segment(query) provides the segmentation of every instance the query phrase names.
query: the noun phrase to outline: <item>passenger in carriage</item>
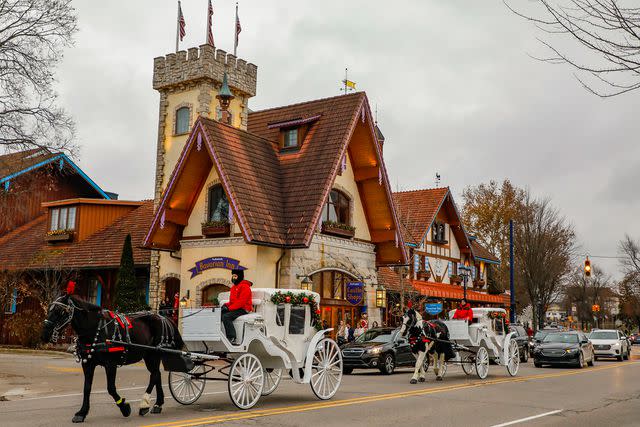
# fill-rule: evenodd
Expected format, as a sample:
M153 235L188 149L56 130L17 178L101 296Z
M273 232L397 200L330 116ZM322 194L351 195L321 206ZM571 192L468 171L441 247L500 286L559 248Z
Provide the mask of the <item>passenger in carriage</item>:
M237 345L236 340L236 332L233 323L235 319L252 311L252 294L251 290L252 282L244 280L244 270L234 270L232 272L232 281L233 285L230 291L230 296L229 301L222 306L222 321L226 335L232 344Z
M462 299L459 306L456 310L454 314L453 319L460 320L468 320L469 325L473 320L473 311L469 303L464 299Z

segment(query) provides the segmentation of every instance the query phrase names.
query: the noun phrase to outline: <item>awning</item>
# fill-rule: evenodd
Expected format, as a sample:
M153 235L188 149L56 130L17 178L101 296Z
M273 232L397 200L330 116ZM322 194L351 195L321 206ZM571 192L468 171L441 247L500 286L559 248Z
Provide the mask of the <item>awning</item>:
M413 286L420 294L430 297L461 300L464 296L464 291L462 287L454 285L440 283L420 281L415 280L411 282ZM497 304L508 305L510 304L510 297L507 295L492 295L470 290L468 287L467 292L467 300L469 301L495 303Z

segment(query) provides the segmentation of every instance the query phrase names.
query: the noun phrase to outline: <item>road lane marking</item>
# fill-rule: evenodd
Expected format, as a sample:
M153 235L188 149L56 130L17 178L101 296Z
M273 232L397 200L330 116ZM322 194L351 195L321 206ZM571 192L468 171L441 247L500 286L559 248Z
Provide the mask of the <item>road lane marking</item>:
M46 365L45 367L51 370L62 372L82 372L82 368L72 367L64 367L60 366Z
M480 387L499 384L512 383L582 374L618 368L640 364L640 362L628 362L624 364L601 366L588 369L576 369L559 373L539 374L523 377L478 381L471 383L393 393L332 401L326 401L317 403L250 411L239 413L233 413L209 417L172 421L148 425L144 427L184 427L215 423L278 415L359 404L394 399L432 394Z
M564 410L560 409L532 416L511 421L491 426L494 427L504 427L532 420L559 413L563 411Z

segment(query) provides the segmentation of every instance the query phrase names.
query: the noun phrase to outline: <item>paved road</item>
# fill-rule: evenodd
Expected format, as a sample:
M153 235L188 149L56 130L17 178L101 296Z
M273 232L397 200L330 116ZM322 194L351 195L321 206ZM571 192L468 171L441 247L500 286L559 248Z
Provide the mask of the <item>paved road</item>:
M510 378L503 367L491 366L489 377L485 380L465 376L459 368L451 367L444 382L434 382L432 374L424 384L408 385L410 374L407 369L390 376L364 372L344 377L341 389L331 401L318 401L308 386L297 385L284 380L273 395L263 398L255 408L249 411L238 411L229 400L225 382L208 384L203 397L195 404L185 408L169 398L161 415L136 416L137 408L131 418L123 418L106 392L104 377L97 371L91 410L85 424L93 426L131 425L140 426L187 426L218 424L233 426L259 425L264 426L341 426L350 425L386 426L390 425L479 426L511 425L513 421L539 416L522 423L533 426L545 425L580 426L640 426L640 348L635 348L633 360L627 362L599 361L594 368L576 369L537 369L530 364L522 365L518 377ZM5 426L52 426L67 425L81 402L82 373L71 357L61 355L0 352L0 425ZM138 402L148 377L143 366L131 366L120 370L118 388L130 402Z

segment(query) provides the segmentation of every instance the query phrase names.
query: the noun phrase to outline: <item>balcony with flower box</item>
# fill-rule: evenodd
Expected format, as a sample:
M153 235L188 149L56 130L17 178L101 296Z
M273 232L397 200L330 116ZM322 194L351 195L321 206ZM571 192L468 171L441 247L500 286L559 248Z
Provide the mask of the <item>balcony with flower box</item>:
M324 221L322 224L321 233L349 239L353 238L355 234L355 227L345 224L332 221Z
M54 230L46 232L45 241L50 243L63 242L69 242L73 240L74 230L63 229L61 230Z
M219 221L208 221L202 223L202 235L208 238L225 237L229 237L231 229L230 222L226 220L221 220Z

